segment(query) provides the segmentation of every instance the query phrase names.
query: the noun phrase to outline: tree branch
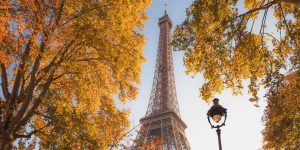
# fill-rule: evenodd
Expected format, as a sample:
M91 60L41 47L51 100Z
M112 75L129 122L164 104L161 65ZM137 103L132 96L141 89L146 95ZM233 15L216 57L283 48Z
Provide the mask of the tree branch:
M25 125L27 121L28 121L30 117L31 118L35 111L37 109L41 102L44 98L46 94L47 93L52 81L54 76L55 71L54 69L48 78L46 82L43 86L43 89L41 93L38 98L34 101L33 106L32 106L24 117L24 118L19 121L15 128L15 129L19 129L21 126Z
M42 54L44 51L45 45L43 39L40 48L40 52L35 60L33 67L32 66L31 77L30 82L28 86L27 93L21 107L13 119L11 119L11 124L5 132L6 132L5 134L9 135L14 131L14 127L16 126L18 121L23 117L29 105L32 98L34 88L35 88L34 84L36 79L36 73L38 69L40 64L40 60L42 59ZM19 98L20 98L24 95L20 95ZM17 127L16 129L18 129Z
M78 61L86 61L95 60L99 60L99 57L95 57L97 58L87 58L75 60Z
M234 19L247 15L260 10L269 8L270 7L278 3L279 2L281 1L278 0L274 0L266 4L261 6L262 7L255 8L248 11L233 18Z
M50 125L50 123L48 123L43 127L38 129L31 132L26 135L23 135L15 134L14 137L19 138L31 138L32 135L38 132L39 132Z
M38 54L38 55L34 62L31 73L30 81L28 85L27 91L26 91L27 93L24 100L22 105L16 116L14 117L13 122L14 123L22 117L26 111L30 103L30 101L32 97L34 88L35 88L34 83L35 85L36 77L36 73L38 69L40 64L40 60L42 59L42 54L44 51L45 45L43 41L41 44L40 50L40 54Z
M262 33L265 34L271 37L279 43L281 43L278 39L271 34L269 33Z
M62 0L60 5L59 10L57 17L55 21L56 25L58 25L62 15L63 9L65 2L65 0Z
M127 135L139 126L141 125L139 124L137 125L125 133L119 138L114 142L113 141L111 148L110 146L110 150L114 150L112 149L117 146L117 145L120 141L121 140Z
M13 127L15 124L15 119L10 119L13 117L14 113L14 109L15 101L17 97L20 85L20 82L23 75L21 74L24 72L24 68L26 60L30 52L31 40L27 43L27 44L24 52L22 56L22 61L21 59L20 65L17 72L14 83L11 96L8 100L7 98L7 104L5 109L5 115L3 119L4 119L4 127L5 133L6 135L10 135L10 131L11 132Z
M35 111L34 114L39 115L48 119L52 120L53 119L49 116L44 114L44 113L37 111Z
M8 88L8 82L6 70L5 66L2 62L1 64L1 71L2 69L1 74L2 72L1 76L2 84L2 89L4 97L6 101L7 102L10 96L10 94Z
M16 75L13 87L11 96L9 104L10 109L12 109L13 106L15 102L16 97L17 98L21 80L24 75L24 70L25 64L27 60L30 53L31 40L27 43L23 56L22 55L22 59L20 63L20 67L18 69L17 75Z
M289 35L295 44L298 49L300 49L299 45L298 44L294 38L295 37L291 35L291 32L286 19L283 9L280 3L279 6L279 7L284 20L285 25L287 30L288 35Z
M65 75L68 74L79 74L75 72L66 72L64 73L63 73L59 75L58 75L55 77L54 77L52 81L58 80L59 79Z

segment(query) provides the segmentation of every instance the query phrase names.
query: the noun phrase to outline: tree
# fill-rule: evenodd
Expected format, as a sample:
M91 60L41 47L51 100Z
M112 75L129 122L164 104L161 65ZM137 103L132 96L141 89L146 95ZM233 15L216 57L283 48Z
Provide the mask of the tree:
M137 136L142 137L138 140L134 141L134 147L135 149L144 150L163 150L164 148L164 144L165 142L160 135L151 136L147 135L149 134L149 130L148 132L144 130L140 129Z
M194 74L203 73L204 80L206 81L200 90L200 96L206 101L210 101L214 94L219 93L226 88L231 88L234 94L240 94L245 85L248 83L248 91L253 97L249 100L253 102L258 102L257 92L262 84L267 88L281 76L283 72L295 70L299 70L300 60L299 38L300 30L300 16L299 1L295 0L244 0L244 9L241 8L243 1L235 0L197 0L186 10L187 17L185 21L175 29L173 44L176 50L181 50L185 51L184 64L187 69L187 73ZM274 33L268 32L268 28L266 22L268 14L273 11L273 19L278 32Z
M34 135L41 140L40 144L41 148L68 149L75 146L81 149L103 149L128 128L128 110L120 110L115 106L114 98L118 97L123 104L128 99L135 99L137 92L136 84L138 83L141 70L141 65L144 61L143 53L144 37L141 33L143 23L147 18L145 14L145 8L149 6L150 0L117 1L111 0L96 1L92 0L78 0L74 1L58 0L44 0L36 1L28 0L10 1L6 0L0 2L0 48L1 82L0 109L1 149L10 149L13 142L20 138L29 138Z
M284 77L282 81L277 85L272 85L272 88L268 91L267 95L267 99L268 104L265 111L264 118L265 128L263 132L264 145L264 149L281 149L294 150L300 148L300 87L300 74L295 72L288 75Z
M148 133L146 131L139 129L141 130L134 130L139 127L140 127L140 124L137 125L126 132L118 139L115 139L115 140L111 146L110 145L109 150L120 149L129 150L133 148L135 149L144 150L151 150L156 149L154 150L159 150L163 149L164 142L163 139L162 140L160 136L155 136L149 137L143 141L137 140L138 135L139 136L146 137ZM133 133L133 131L136 131L136 133Z

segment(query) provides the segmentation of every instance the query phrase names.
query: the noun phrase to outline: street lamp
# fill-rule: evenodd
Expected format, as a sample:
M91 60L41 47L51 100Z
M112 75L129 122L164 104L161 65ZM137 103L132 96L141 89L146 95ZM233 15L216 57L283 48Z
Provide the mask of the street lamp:
M213 101L213 106L208 110L207 115L208 121L211 126L211 128L217 128L217 130L216 131L218 136L219 150L222 150L221 139L220 135L221 133L220 127L225 126L225 124L227 116L227 109L219 105L219 100L218 98L214 98ZM210 118L212 118L216 124L214 126L211 122ZM225 117L222 124L220 121L221 121L223 116Z

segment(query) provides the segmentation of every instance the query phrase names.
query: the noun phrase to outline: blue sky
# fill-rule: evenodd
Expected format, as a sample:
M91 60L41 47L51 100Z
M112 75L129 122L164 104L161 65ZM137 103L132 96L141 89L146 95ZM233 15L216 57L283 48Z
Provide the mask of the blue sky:
M217 150L218 148L217 137L215 129L211 129L206 117L207 110L212 106L199 98L199 89L204 82L203 78L199 75L193 79L189 76L185 74L185 68L183 65L183 52L174 52L173 55L176 87L180 110L183 121L187 124L186 134L189 141L190 145L193 150ZM266 103L263 97L264 93L264 90L259 94L261 99L259 103L260 107L258 108L254 107L254 104L248 101L250 96L247 93L246 89L243 96L232 96L230 90L226 90L221 95L216 95L220 100L221 105L228 109L227 125L221 129L222 144L224 150L256 150L262 148L262 139L261 132L263 129L263 124L261 120ZM148 61L142 65L141 83L139 86L139 93L138 98L134 101L126 103L125 108L130 108L132 113L131 116L132 126L139 124L139 119L145 115L151 91L157 50L159 33L158 18L162 16L164 12L164 3L167 3L167 11L173 23L172 32L176 25L181 23L185 18L185 9L190 6L193 0L153 0L151 6L147 11L149 20L145 25L144 33L147 38L147 43L144 50L144 54ZM260 29L257 25L256 30Z

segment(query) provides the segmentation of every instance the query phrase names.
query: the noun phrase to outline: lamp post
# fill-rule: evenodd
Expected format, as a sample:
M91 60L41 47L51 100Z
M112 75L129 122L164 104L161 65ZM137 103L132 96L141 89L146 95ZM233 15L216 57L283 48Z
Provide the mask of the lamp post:
M221 132L220 127L225 126L225 124L227 116L227 109L223 107L219 104L219 100L218 98L214 98L213 101L213 106L208 110L207 115L208 121L211 126L211 128L216 128L216 130L218 137L219 150L222 150L221 139ZM216 124L215 125L211 123L211 118L213 119ZM220 121L221 121L223 116L225 117L222 124Z

